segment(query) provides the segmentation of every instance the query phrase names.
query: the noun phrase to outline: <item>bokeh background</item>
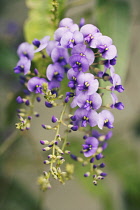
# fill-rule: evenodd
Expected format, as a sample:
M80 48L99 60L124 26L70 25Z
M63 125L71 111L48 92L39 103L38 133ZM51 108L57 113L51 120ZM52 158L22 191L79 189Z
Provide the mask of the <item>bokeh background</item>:
M37 184L37 178L42 172L44 167L43 162L42 148L38 141L49 135L41 129L40 124L48 121L54 111L59 114L59 110L52 110L52 113L48 114L44 106L36 105L36 109L41 113L40 119L35 119L30 132L25 132L21 133L15 130L15 123L18 119L16 117L16 110L18 106L15 101L21 89L18 76L13 73L13 68L18 60L16 50L19 44L32 36L35 38L37 30L31 27L34 22L40 26L41 23L37 22L37 17L25 28L25 22L30 15L31 18L31 8L33 8L35 2L43 3L45 8L47 8L47 1L33 0L28 0L28 8L25 0L0 0L0 69L1 73L0 82L0 176L0 209L5 210L72 210L86 210L84 209L93 210L140 210L140 125L140 98L139 96L140 84L139 80L140 76L139 64L140 58L140 0L91 0L87 2L86 0L76 1L69 0L64 3L65 13L63 16L73 18L75 22L79 23L81 17L85 17L86 23L96 24L103 33L111 37L118 48L118 63L116 67L118 73L121 74L125 92L119 95L119 99L126 105L124 111L114 111L115 119L114 137L109 141L109 145L105 153L105 160L108 177L96 187L83 176L83 172L77 163L76 168L76 174L74 179L68 182L63 186L53 181L53 188L45 193L41 192ZM71 139L76 150L80 140L80 136L75 137L71 135ZM47 32L48 28L41 28ZM43 17L42 21L46 21Z

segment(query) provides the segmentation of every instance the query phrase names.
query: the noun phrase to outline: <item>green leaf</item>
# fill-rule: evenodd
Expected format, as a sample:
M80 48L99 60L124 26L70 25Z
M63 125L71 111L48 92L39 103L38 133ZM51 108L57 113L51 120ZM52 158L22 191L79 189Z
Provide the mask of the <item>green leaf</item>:
M51 1L53 0L39 0L41 1L35 0L26 0L27 7L29 8L28 18L25 23L24 27L25 37L26 41L31 42L36 38L38 39L42 39L43 37L48 35L49 36L53 37L53 34L56 29L57 25L60 20L60 18L64 17L64 4L65 0ZM57 7L57 11L50 11L53 9L52 2L56 2Z

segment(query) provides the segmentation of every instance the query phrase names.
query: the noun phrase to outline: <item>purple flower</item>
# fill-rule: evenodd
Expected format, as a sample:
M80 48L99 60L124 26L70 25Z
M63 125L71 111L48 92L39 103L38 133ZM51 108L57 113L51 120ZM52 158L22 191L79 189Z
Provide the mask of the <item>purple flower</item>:
M79 95L80 93L81 97L85 95L85 94L87 95L91 95L97 91L99 84L98 80L96 79L94 79L94 75L90 73L83 73L81 72L77 77L77 82L78 84L76 90L76 95Z
M74 46L75 45L81 43L83 43L84 39L83 38L83 34L81 32L77 31L76 31L73 33L69 31L67 31L62 37L60 41L61 46L65 47L66 48L73 48Z
M32 78L28 81L27 86L30 92L38 93L42 94L43 93L42 90L42 85L43 83L47 83L47 82L44 78L34 77Z
M89 157L93 155L93 153L94 155L98 147L99 143L97 139L93 137L89 137L85 140L85 144L81 145L83 146L83 152L85 157Z
M70 18L64 18L60 21L59 26L60 27L71 27L74 23L72 19Z
M21 58L18 62L15 68L14 67L14 71L16 74L20 73L24 73L25 76L30 70L31 62L27 57L21 57Z
M26 42L25 42L21 44L20 44L18 48L17 53L20 58L22 57L26 57L30 60L32 60L34 56L34 46L33 45Z
M72 68L68 70L67 75L68 79L70 80L68 84L68 86L72 89L76 89L77 83L77 78L78 74L82 73L80 72L75 72Z
M57 62L61 64L60 65L64 66L65 65L68 63L69 57L67 49L63 47L59 46L58 46L54 48L51 53L51 57L53 62Z
M39 41L38 39L34 39L34 41L32 43L38 48L33 52L35 53L40 51L47 47L50 37L51 36L45 36L44 38Z
M98 37L97 43L97 47L99 51L102 55L103 58L110 60L117 56L117 50L115 46L116 45L112 45L112 39L110 37L106 36L102 36Z
M61 39L65 32L66 33L68 30L69 32L69 29L65 27L61 27L57 29L54 34L54 40L58 42L60 42Z
M76 44L78 45L74 46L71 52L72 55L78 54L79 55L82 57L84 56L88 61L89 65L91 65L94 61L95 57L93 51L90 49L85 46L87 45L81 44Z
M124 88L121 84L121 79L119 75L114 73L113 72L110 80L110 81L113 85L111 88L112 91L115 90L119 92L123 92L124 90Z
M111 65L116 65L116 57L110 60L104 60L104 64L106 68L110 68Z
M75 54L71 56L69 60L69 63L74 70L75 71L79 71L86 72L89 68L89 63L87 59L83 56L77 55L79 54Z
M118 102L118 99L116 94L115 93L111 93L111 95L113 103L111 106L111 108L117 108L119 110L123 110L124 108L124 104L122 102Z
M73 121L73 123L76 127L76 125L82 127L86 127L87 123L88 124L92 127L96 126L98 122L98 115L96 111L92 110L87 111L87 110L79 108L79 109L76 110L74 115L76 119L77 120Z
M79 107L87 110L94 109L96 110L99 109L102 103L102 101L101 96L97 93L95 93L91 95L86 95L86 94L81 97L81 95L74 96L76 97L74 98L72 104L71 102L71 107L73 108L77 106L78 105Z
M65 18L61 20L59 24L60 29L62 27L68 28L71 32L77 31L75 30L79 30L79 28L77 24L75 24L71 18Z
M53 63L55 64L51 64L47 67L46 74L47 78L51 81L53 80L56 81L61 82L64 77L64 68L58 63Z
M70 26L61 27L56 30L54 34L54 38L56 42L57 40L59 43L61 39L64 34L69 31L73 33L75 31L79 31L79 26L76 24L74 24Z
M101 36L102 35L99 31L99 29L95 26L91 24L87 24L83 26L80 30L80 31L83 35L86 43L87 43L91 46L89 47L96 48L97 40L97 38Z
M51 53L54 48L59 45L59 42L57 41L51 40L50 42L49 40L47 47L46 46L46 51L49 56L51 56Z
M111 112L107 110L104 110L99 113L98 123L98 127L101 129L103 129L103 126L110 128L109 129L113 128L114 117L112 113Z

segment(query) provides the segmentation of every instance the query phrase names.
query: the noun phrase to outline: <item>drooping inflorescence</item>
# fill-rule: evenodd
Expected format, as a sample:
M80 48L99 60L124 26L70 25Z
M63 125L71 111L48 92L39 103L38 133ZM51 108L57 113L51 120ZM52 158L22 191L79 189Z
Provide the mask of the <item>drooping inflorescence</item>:
M65 168L60 166L69 159L65 156L69 156L74 160L79 162L82 166L89 165L89 171L85 172L84 177L93 176L93 184L97 185L98 180L104 179L107 174L102 170L106 165L102 162L103 152L107 146L107 142L112 136L112 131L108 131L105 135L102 130L105 127L109 129L113 129L114 117L110 110L115 108L121 111L124 107L123 103L118 101L116 92L123 92L124 89L121 83L121 78L115 71L114 67L117 60L117 50L110 37L103 35L97 27L91 24L84 24L83 18L79 25L75 24L71 18L65 18L60 21L58 29L54 33L54 40L50 40L50 36L46 36L40 40L34 39L32 44L25 42L18 47L17 53L20 58L14 70L16 74L21 73L20 82L24 87L24 91L25 97L18 96L16 100L20 104L25 104L29 109L18 109L18 115L20 122L15 125L20 131L29 130L33 115L37 117L40 114L34 111L34 101L40 102L43 95L45 102L47 108L62 106L62 110L59 118L53 115L51 120L54 126L42 124L42 128L55 131L55 135L53 140L41 140L40 143L44 146L43 151L47 151L48 155L44 162L47 166L48 170L43 172L45 174L38 179L40 185L43 190L51 188L50 179L51 176L63 183L67 180L72 178L74 170L73 164L66 163ZM72 153L68 141L67 143L68 134L75 131L84 133L83 135L84 143L79 141L81 148L81 156ZM109 93L112 103L106 105L102 103L107 92ZM59 134L61 125L65 127L64 135ZM37 69L35 65L41 61L44 65Z

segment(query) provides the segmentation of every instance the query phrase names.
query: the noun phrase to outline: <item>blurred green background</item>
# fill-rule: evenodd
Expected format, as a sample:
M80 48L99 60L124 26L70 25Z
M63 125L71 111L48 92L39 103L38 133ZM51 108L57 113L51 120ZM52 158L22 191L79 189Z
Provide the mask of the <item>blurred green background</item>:
M102 33L111 37L118 49L118 62L116 68L116 72L122 76L123 84L125 88L125 92L119 95L119 99L126 105L124 111L114 111L115 119L114 137L109 141L109 146L105 152L105 160L108 177L95 188L88 179L83 178L83 170L77 163L76 168L76 175L74 179L62 186L54 181L52 190L44 193L40 191L37 185L37 177L43 172L43 156L39 140L46 138L46 132L42 131L40 124L48 121L53 113L47 114L44 120L44 113L47 110L42 106L36 104L36 108L41 114L40 119L35 119L30 132L21 133L15 130L16 114L16 109L20 106L15 103L15 99L19 94L21 88L18 76L13 73L13 68L18 60L16 53L17 46L26 39L29 40L33 37L38 38L52 32L47 24L47 19L49 15L48 9L48 4L51 0L27 0L29 10L24 0L0 0L0 68L1 72L0 83L0 137L0 185L0 209L5 210L72 210L86 210L84 209L93 210L140 210L140 124L140 99L139 95L140 85L139 79L140 75L139 67L140 45L139 39L140 35L140 0L113 0L73 1L61 1L61 11L60 18L64 16L72 18L77 24L83 16L87 23L95 24L99 27ZM77 136L72 143L74 150L78 149L80 138ZM31 18L27 22L27 17ZM60 110L55 110L58 114ZM71 139L75 138L71 135Z

